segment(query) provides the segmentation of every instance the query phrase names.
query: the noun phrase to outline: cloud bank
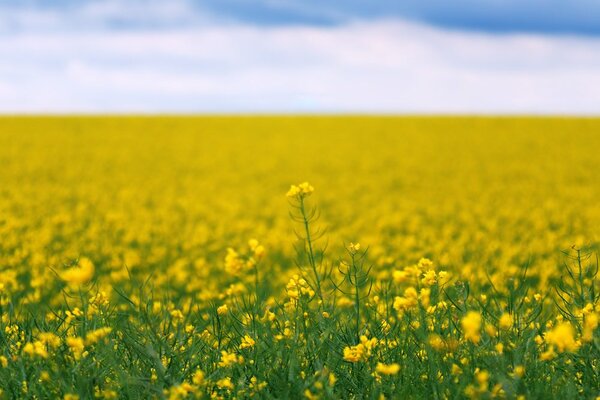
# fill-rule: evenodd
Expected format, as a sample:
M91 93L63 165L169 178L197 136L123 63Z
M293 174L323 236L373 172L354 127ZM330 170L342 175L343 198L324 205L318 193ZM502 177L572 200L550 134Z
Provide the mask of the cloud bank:
M27 29L7 29L7 18L0 32L0 113L222 113L232 112L453 113L522 113L599 114L600 104L600 38L525 34L490 34L443 29L397 19L361 21L329 26L263 26L224 21L189 24L156 27L148 23L136 29L116 29L100 24L91 29L80 28L86 18L68 25L60 25L60 14L24 13L9 20ZM161 11L175 18L186 18L186 11L170 5ZM118 15L108 7L101 12Z

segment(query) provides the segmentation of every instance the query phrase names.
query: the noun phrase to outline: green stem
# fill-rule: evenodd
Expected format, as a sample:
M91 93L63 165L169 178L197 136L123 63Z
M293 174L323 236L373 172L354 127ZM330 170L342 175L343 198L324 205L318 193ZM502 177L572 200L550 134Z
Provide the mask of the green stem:
M357 344L360 340L360 300L359 285L357 279L358 278L357 269L355 262L355 257L353 253L352 258L352 266L354 278L355 296L356 322L355 320L356 332Z
M259 279L258 264L257 262L254 266L254 271L255 285L255 289L256 303L258 309L259 301Z
M311 236L310 234L309 221L307 217L304 203L304 199L302 196L300 199L300 209L304 224L306 237L306 241L308 249L308 254L309 262L313 271L314 276L317 289L317 294L321 302L321 307L323 304L323 300L320 281L319 273L318 273L314 255Z

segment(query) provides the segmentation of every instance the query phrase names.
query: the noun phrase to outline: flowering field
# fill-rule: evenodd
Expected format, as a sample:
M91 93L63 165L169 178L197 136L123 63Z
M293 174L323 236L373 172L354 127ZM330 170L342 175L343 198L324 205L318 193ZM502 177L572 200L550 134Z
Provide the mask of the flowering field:
M444 399L469 398L597 398L600 394L600 291L597 254L600 231L600 120L551 118L161 117L4 118L0 122L0 398L170 398L421 398Z

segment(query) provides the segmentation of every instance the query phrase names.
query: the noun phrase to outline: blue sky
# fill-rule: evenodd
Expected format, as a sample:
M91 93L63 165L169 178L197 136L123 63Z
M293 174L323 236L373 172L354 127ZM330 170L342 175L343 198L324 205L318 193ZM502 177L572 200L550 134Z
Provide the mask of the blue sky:
M596 0L451 0L403 0L399 1L383 0L239 0L197 0L187 2L191 11L201 15L208 13L217 18L259 25L287 25L291 24L314 25L337 25L356 20L369 20L381 18L397 18L449 28L476 30L488 32L530 32L554 34L565 33L588 35L600 35L600 2ZM107 3L101 0L3 0L7 8L34 9L60 12L79 7L84 3L91 4ZM107 22L115 28L138 28L142 26L162 26L183 22L176 19L143 20L139 15L111 16ZM183 19L187 24L191 19Z
M362 0L331 1L249 0L127 0L79 1L0 0L0 113L211 112L296 112L599 114L600 95L600 49L600 1L519 0L406 0L402 1Z
M404 0L397 1L383 0L350 0L340 1L314 0L292 1L280 0L262 1L226 0L210 0L201 3L216 14L230 16L240 21L263 24L299 23L310 24L337 24L357 19L392 18L400 18L450 28L469 29L493 32L528 32L594 34L600 34L600 2L591 0L576 1L550 0Z

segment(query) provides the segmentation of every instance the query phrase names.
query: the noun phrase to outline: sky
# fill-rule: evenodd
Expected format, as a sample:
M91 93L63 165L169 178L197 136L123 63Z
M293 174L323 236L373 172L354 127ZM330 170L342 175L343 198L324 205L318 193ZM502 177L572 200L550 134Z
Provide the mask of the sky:
M549 114L598 115L600 110L600 0L405 0L401 1L381 0L162 0L0 0L0 114L41 113L332 113L431 114Z

